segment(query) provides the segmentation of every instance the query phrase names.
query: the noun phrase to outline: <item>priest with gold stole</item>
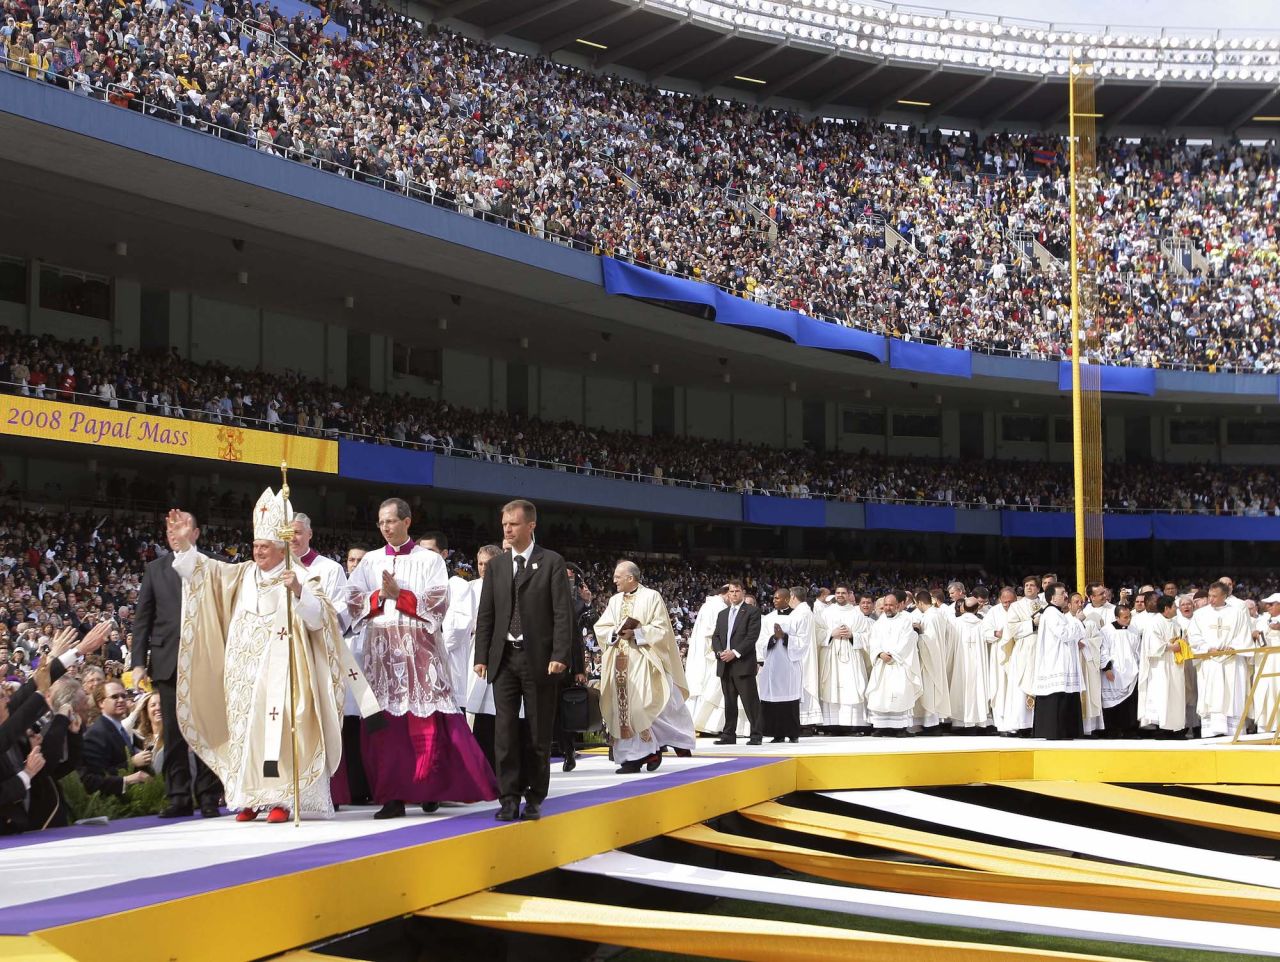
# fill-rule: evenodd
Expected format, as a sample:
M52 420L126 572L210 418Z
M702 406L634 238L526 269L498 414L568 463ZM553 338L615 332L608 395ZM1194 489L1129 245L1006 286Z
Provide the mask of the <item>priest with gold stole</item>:
M640 584L640 570L632 561L618 561L613 580L619 592L613 595L594 629L602 652L600 704L605 727L613 741L613 759L620 764L618 774L635 774L643 767L652 772L659 767L665 746L687 754L695 747L693 721L685 701L688 696L688 685L670 621L667 606L658 592Z
M287 499L267 488L254 510L253 560L233 565L201 555L191 543L192 518L181 510L170 511L167 521L175 552L173 567L183 581L182 619L179 644L177 710L180 727L189 744L222 780L229 807L239 810L237 821L251 821L265 809L269 823L287 821L294 806L294 772L296 747L299 813L329 818L334 812L329 782L341 759L343 706L342 635L339 620L317 574L302 567L285 567L287 544L280 535L290 516ZM290 692L290 647L297 680L297 692ZM290 731L291 715L296 724L296 741Z

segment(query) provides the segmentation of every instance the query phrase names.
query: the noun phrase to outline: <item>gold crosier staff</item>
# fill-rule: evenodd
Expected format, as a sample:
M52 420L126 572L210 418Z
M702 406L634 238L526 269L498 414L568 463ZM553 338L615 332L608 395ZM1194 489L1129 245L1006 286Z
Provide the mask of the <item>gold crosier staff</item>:
M293 814L295 827L300 827L299 751L297 721L297 668L294 649L293 600L293 590L286 590L286 614L288 631L289 682L290 733L292 750ZM279 530L279 535L286 542L285 561L286 571L292 571L292 545L295 535L291 515L290 490L287 478L288 462L282 461L280 466L282 477L280 493L284 503L285 515L284 523Z

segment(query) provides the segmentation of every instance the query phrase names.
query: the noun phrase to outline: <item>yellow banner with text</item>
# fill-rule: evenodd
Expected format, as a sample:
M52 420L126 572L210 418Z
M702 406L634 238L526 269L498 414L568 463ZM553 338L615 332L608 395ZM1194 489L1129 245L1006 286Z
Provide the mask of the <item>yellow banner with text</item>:
M220 461L275 466L286 460L291 469L336 474L338 469L338 446L336 442L240 427L20 396L0 395L0 434L68 442Z

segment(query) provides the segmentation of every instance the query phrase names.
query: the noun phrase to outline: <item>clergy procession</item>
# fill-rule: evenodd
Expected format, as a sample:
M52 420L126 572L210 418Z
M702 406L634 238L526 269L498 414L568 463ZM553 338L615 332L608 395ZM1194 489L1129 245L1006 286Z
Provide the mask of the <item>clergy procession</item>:
M548 791L553 749L566 775L576 768L578 734L590 726L564 718L565 704L598 701L600 727L618 775L657 771L667 753L689 758L702 734L720 745L796 744L802 737L996 734L1024 738L1209 738L1276 729L1280 686L1266 647L1280 645L1280 592L1250 603L1236 598L1230 577L1179 594L1177 584L1113 591L1099 582L1073 593L1053 574L1027 576L1019 586L895 588L877 597L844 584L779 586L757 598L736 578L706 596L682 651L669 600L645 583L641 565L623 557L613 571L614 592L598 614L570 588L576 577L561 556L535 543L536 507L519 499L501 510L502 543L480 546L473 580L448 574L448 538L440 531L413 538L410 505L396 496L382 501L376 519L381 549L351 548L345 567L313 550L310 518L292 507L286 487L264 491L254 510L252 560L234 564L202 555L192 513L174 508L166 520L173 570L182 582L176 696L170 709L183 737L217 779L238 822L325 818L344 805L375 805L374 819L403 818L411 806L429 814L446 805L498 800L498 820L537 820ZM598 679L587 675L588 653L598 657ZM567 688L591 694L563 700Z

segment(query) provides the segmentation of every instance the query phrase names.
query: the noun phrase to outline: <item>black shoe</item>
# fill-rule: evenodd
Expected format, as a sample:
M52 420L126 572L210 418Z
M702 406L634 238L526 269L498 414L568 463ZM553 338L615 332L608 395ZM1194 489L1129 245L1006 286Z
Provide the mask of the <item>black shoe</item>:
M788 741L793 744L797 744L800 738L796 737L792 737L788 739Z
M616 771L617 774L635 774L640 772L648 758L639 759L622 763Z
M562 765L562 771L567 773L575 770L576 766L576 755L573 753L565 756Z
M719 745L731 745L736 744L736 738L723 736L715 740L714 744Z
M201 802L199 809L200 813L203 818L217 818L223 816L224 813L217 801Z
M784 743L786 741L785 737L778 736L770 739L770 744Z
M431 814L439 810L440 806L440 802L423 802L421 806L422 811L427 814Z
M381 809L373 815L374 819L381 820L403 817L407 814L403 801L393 800L383 805Z
M753 736L746 741L748 745L759 745L763 744L761 736Z
M652 772L657 770L661 763L663 755L661 750L650 755L645 761L645 767L647 771Z
M540 802L536 801L526 801L524 808L520 816L520 820L524 820L531 821L540 819L541 813Z
M500 809L495 814L495 819L499 821L510 822L517 820L520 816L520 808L518 798L504 798L501 802Z
M681 748L674 749L674 756L684 758L692 757L693 753L691 749Z
M190 816L194 814L193 805L189 802L175 802L171 803L158 814L158 818L168 819L184 817Z

